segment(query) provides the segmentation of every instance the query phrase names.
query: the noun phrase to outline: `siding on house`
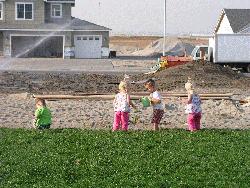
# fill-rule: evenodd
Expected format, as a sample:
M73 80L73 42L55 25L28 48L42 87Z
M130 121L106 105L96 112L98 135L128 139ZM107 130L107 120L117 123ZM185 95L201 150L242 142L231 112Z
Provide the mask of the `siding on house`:
M60 4L58 3L45 3L45 22L48 23L64 23L69 21L70 19L71 21L71 4L67 3L62 3L62 17L60 18L52 18L51 15L51 4Z
M220 24L220 26L217 32L217 34L232 34L234 33L231 26L227 16L225 15L224 15L222 20Z
M101 36L102 41L96 47L96 49L105 48L109 48L109 33L110 29L87 21L72 17L71 14L71 7L74 6L74 0L65 0L61 1L51 0L7 0L3 2L4 7L3 20L0 20L0 55L2 54L6 57L18 57L18 54L22 54L22 51L26 52L26 49L31 49L31 51L27 57L34 55L40 54L44 55L53 56L53 54L63 54L63 58L74 58L74 55L70 55L68 51L74 52L75 45L74 43L75 35ZM33 20L16 20L16 2L20 2L25 3L30 1L33 5ZM51 4L62 4L62 16L54 19L51 15ZM35 45L35 50L31 47ZM98 52L93 50L93 54Z
M34 26L34 27L40 24L44 23L45 18L44 15L44 1L38 0L22 0L18 1L14 0L8 0L4 2L4 13L3 20L0 20L0 24L9 25L14 25L15 27L24 28ZM32 2L33 4L33 20L16 20L16 7L15 3L18 2Z

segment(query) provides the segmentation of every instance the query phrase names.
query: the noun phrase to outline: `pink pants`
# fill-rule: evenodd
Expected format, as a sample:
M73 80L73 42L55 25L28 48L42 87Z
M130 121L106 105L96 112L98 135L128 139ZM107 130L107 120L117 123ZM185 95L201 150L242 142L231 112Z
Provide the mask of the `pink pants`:
M200 128L201 113L190 113L192 114L188 114L187 118L188 128L190 131L195 130L199 130Z
M115 111L114 120L113 127L113 131L121 129L120 128L120 124L122 125L122 129L123 131L127 131L128 130L129 114L130 113L126 112L117 111L116 113Z

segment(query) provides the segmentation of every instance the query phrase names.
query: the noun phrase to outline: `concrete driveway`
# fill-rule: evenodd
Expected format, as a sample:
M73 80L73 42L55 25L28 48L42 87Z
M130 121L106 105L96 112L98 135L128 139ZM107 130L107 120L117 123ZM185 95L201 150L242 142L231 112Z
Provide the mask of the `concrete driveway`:
M74 59L40 58L0 58L0 71L53 71L51 72L57 71L62 72L66 71L79 72L102 73L139 73L148 72L151 65L156 62L152 60L130 60L108 59Z

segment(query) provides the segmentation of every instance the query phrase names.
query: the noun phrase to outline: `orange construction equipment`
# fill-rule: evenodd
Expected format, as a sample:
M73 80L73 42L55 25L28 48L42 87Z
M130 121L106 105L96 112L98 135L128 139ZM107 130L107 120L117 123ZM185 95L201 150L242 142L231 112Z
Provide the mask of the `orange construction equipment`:
M150 74L155 73L162 70L167 68L176 66L180 65L185 64L192 61L193 60L191 56L190 57L186 56L182 57L176 56L161 56L161 58L160 58L158 63L155 65L151 67L151 71L147 73L144 74Z
M185 64L192 61L193 60L191 56L189 58L188 56L186 57L170 56L161 56L160 61L163 62L167 62L167 65L164 67L167 68L179 65Z

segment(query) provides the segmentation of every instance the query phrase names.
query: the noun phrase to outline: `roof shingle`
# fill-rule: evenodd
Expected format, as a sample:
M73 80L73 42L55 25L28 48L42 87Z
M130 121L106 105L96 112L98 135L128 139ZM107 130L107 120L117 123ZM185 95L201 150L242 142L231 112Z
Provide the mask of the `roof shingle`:
M224 11L229 21L231 26L234 33L238 33L239 32L245 28L250 24L250 9L224 9Z
M42 30L54 30L63 31L72 30L79 31L77 30L86 31L108 31L112 30L106 27L95 24L87 21L72 17L72 19L65 23L46 23L34 26L35 25L21 24L23 25L15 24L11 25L7 24L1 24L0 26L0 30L10 30L8 29L15 30L23 29Z
M75 0L43 0L46 2L66 2L73 3L71 2L75 3Z

